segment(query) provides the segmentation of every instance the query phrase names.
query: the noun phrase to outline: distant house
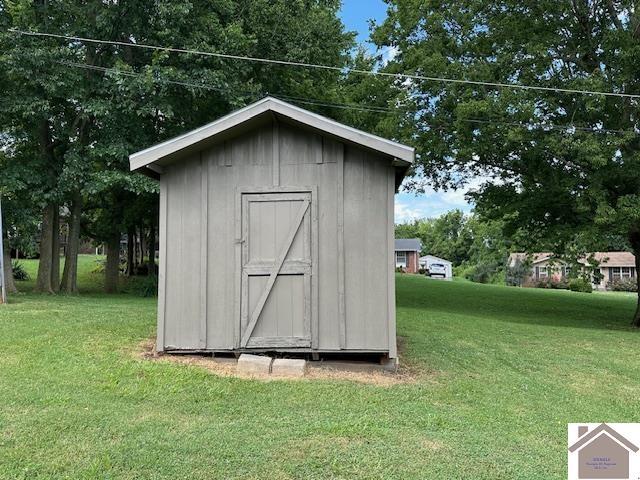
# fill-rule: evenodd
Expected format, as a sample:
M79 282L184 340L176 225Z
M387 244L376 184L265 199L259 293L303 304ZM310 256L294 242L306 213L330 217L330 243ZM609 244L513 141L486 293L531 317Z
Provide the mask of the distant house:
M595 269L592 281L594 289L605 290L613 282L625 279L638 278L635 263L635 256L629 252L596 252L578 261L584 265L588 265L588 258L592 256L599 265ZM530 286L541 280L551 279L557 281L568 278L570 274L570 266L550 252L540 252L531 254L523 253L512 253L509 257L508 266L513 267L529 258L531 262L531 272L524 280L523 285Z
M395 256L396 268L401 268L408 273L418 273L419 267L419 256L422 248L421 241L415 237L411 239L395 239Z
M443 278L446 280L451 280L453 276L452 271L452 262L433 255L427 255L420 257L419 262L420 268L423 268L429 272L436 272L436 276L438 276L440 271L444 272Z

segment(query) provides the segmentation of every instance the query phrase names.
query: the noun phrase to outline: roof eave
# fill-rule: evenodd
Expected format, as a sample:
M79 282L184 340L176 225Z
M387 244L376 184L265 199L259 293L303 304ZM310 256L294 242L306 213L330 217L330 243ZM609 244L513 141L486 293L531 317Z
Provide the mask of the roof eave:
M401 168L408 169L415 159L415 150L411 147L341 124L335 121L271 97L267 97L255 103L196 129L179 136L130 155L130 171L138 170L166 157L178 154L182 151L199 143L207 141L244 123L266 112L271 111L295 122L303 124L344 141L359 145L392 157L393 165Z

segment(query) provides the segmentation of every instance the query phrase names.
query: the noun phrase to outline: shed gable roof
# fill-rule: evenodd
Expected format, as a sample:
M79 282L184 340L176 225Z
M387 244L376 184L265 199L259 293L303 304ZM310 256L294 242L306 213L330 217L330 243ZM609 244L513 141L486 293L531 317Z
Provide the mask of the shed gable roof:
M271 97L267 97L259 101L203 126L179 136L130 155L130 167L131 171L153 166L155 162L175 156L186 150L212 140L214 137L225 134L258 117L271 114L282 117L294 123L301 124L320 132L337 138L348 143L352 143L388 156L398 162L398 166L409 167L414 161L414 149L410 147L348 126L280 100Z

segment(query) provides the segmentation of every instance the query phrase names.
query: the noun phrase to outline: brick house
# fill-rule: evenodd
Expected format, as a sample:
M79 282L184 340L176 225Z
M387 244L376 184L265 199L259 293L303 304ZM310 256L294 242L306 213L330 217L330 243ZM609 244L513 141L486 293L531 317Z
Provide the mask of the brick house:
M420 253L422 248L421 241L416 238L411 239L395 239L395 256L396 268L401 268L408 273L418 273L419 268L419 261Z

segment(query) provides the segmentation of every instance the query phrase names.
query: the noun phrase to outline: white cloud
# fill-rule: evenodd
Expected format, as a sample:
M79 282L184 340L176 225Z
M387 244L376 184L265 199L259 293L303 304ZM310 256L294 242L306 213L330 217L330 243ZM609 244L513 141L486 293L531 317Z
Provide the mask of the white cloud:
M468 182L465 188L457 190L437 191L432 188L427 188L424 194L416 195L412 193L402 192L396 195L395 216L396 223L403 223L421 218L427 218L440 216L450 210L459 209L468 214L474 206L466 200L465 196L469 191L477 188L490 179L486 177L476 177Z
M396 223L406 223L424 217L423 213L421 209L411 207L408 203L402 202L396 200L394 207L394 215Z
M382 58L382 64L383 66L390 62L391 61L398 55L399 51L400 51L398 47L394 46L389 46L384 48L383 48L381 52Z

